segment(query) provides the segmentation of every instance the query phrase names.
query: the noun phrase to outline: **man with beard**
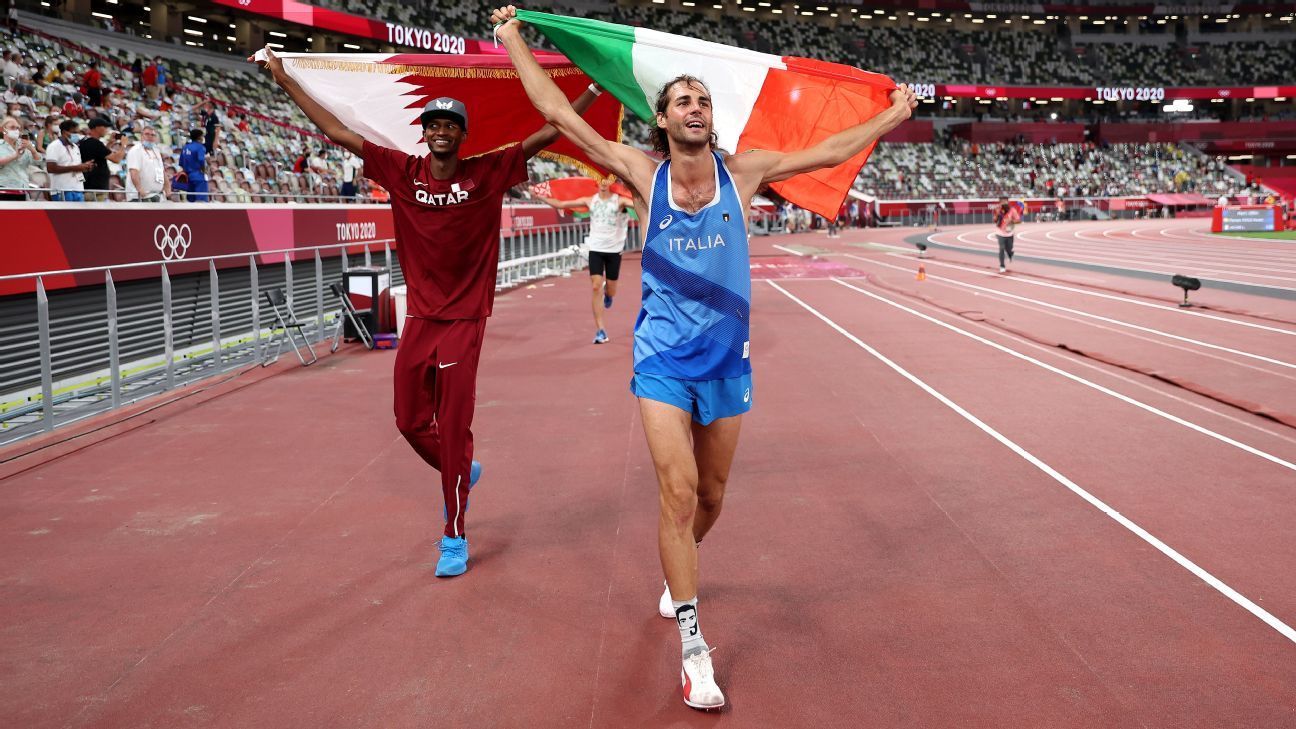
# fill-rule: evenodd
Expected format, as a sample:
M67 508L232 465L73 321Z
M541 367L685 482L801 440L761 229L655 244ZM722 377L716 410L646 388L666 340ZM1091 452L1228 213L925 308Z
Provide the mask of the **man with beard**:
M891 106L876 117L831 136L809 149L785 153L752 149L732 156L717 150L712 123L712 97L704 79L686 75L667 81L656 99L652 143L662 162L632 147L604 139L574 111L559 88L543 72L522 37L513 5L495 10L491 18L534 106L544 118L599 165L630 186L644 239L642 307L635 327L633 393L637 399L659 487L658 547L667 587L659 602L659 614L676 620L682 645L681 682L685 704L696 709L716 709L726 700L714 677L709 648L700 629L698 605L698 556L696 547L718 518L744 415L752 407L752 393L749 338L751 286L746 225L751 199L763 185L845 162L908 118L917 100L906 86L891 92Z
M476 376L486 321L492 310L498 261L501 201L509 188L528 180L527 160L558 139L558 132L546 124L521 142L461 160L459 148L469 132L469 112L460 100L444 97L428 102L420 117L428 155L416 156L374 144L350 129L305 92L284 69L281 61L267 46L265 64L280 87L331 140L364 160L365 174L390 192L399 258L408 288L408 315L394 368L394 409L398 429L422 459L440 472L446 518L436 575L444 578L465 573L469 557L464 518L470 490L481 475L481 465L473 460L472 423ZM572 103L576 110L585 111L598 95L592 88Z

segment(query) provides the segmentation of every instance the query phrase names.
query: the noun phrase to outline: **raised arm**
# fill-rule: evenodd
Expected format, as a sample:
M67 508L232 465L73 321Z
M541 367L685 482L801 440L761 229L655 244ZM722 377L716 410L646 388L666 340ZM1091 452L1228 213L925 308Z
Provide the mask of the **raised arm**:
M616 174L638 191L649 189L655 165L641 152L630 147L605 139L584 120L568 101L563 93L541 68L520 34L521 22L516 19L516 8L510 5L492 12L491 23L498 25L497 36L504 45L518 74L530 101L550 125L573 142L598 165Z
M757 151L732 156L727 162L731 170L751 181L757 187L764 183L781 181L797 175L841 164L857 154L908 119L917 102L912 90L905 85L890 93L891 107L869 120L839 132L806 149L787 153Z
M334 115L308 95L296 80L290 77L283 68L282 60L277 57L270 48L265 47L265 61L258 59L257 63L270 71L275 81L312 122L332 141L358 155L363 156L363 137L346 126Z
M524 153L528 159L556 141L560 135L557 129L551 123L547 123L538 130L524 140L522 144ZM592 89L588 89L571 104L571 108L579 115L584 113L599 95Z
M563 201L559 201L553 198L543 197L539 199L546 204L557 209L567 209L581 207L588 207L589 203L589 198L582 198Z

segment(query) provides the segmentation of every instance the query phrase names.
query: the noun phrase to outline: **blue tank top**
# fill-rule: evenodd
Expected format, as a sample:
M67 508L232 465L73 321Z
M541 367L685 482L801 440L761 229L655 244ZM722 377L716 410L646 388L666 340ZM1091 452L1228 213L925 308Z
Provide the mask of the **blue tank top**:
M642 262L642 307L635 326L634 372L694 380L704 380L737 377L751 372L749 352L751 279L744 209L732 179L720 156L715 153L716 197L694 215L675 206L672 195L669 160L659 165L653 179Z

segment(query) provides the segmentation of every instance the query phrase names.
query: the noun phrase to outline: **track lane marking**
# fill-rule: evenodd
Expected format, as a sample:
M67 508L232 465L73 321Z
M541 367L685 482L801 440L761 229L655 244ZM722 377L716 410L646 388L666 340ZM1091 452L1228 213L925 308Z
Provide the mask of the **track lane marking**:
M974 340L1022 360L1113 397L1136 407L1273 463L1289 470L1296 471L1296 464L1283 459L1201 426L1061 369L943 321L876 294L857 287L839 278L834 278L833 282L845 287Z
M1127 265L1125 269L1168 276L1175 275L1170 271L1142 267L1146 262L1130 259L1090 257L1096 260L1079 260L1072 258L1066 258L1049 250L1024 252L1019 248L1016 253L1024 253L1047 264L1050 260L1085 265L1096 265L1112 267L1117 261L1135 265ZM1210 279L1215 281L1249 287L1274 289L1282 291L1292 291L1296 288L1225 278L1213 274ZM1258 278L1263 276L1234 271L1217 271L1213 269L1200 269L1196 275L1202 275L1206 272L1234 275L1251 276ZM993 254L997 252L997 245L980 248L974 243L963 241L976 250ZM1024 240L1048 244L1035 238L1028 238L1020 234L1016 237ZM956 249L960 248L949 243L940 243ZM1296 278L1283 280L1296 281ZM1065 255L1077 255L1071 253Z
M1163 311L1201 317L1237 325L1260 329L1277 333L1296 336L1296 331L1243 321L1169 305L1155 304L1134 299L1047 282L1013 276L1010 280L1014 282L1051 288L1153 308ZM988 276L995 275L987 271L933 259L923 259L926 263L949 267ZM900 253L887 253L890 255L912 261L912 255L904 255ZM904 248L896 248L900 251L909 252ZM847 257L855 254L846 253Z
M1233 354L1258 360L1290 369L1296 369L1296 364L1220 345L1214 344L1111 318L1066 307L1059 305L969 283L938 277L937 280L953 285L974 289L994 295L1026 302L1124 327L1207 348L1215 349ZM907 272L907 269L846 254L859 260Z
M1296 631L1259 606L1099 499L1022 447L999 432L904 368L900 366L829 318L773 281L766 282L774 288L909 381L1018 455L1032 465L1068 489L1232 601L1264 622L1291 642L1296 643ZM864 292L885 303L905 308L868 292ZM921 313L909 311L925 318Z

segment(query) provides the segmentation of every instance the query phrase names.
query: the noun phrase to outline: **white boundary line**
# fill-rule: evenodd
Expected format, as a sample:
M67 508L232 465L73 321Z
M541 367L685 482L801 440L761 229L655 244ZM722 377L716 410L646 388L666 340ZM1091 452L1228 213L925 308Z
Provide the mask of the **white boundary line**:
M1283 459L1191 422L1130 397L1056 367L970 332L848 283L842 279L834 278L834 282L845 287L979 342L1066 378L1101 392L1153 414L1291 470L1296 472L1296 464Z
M1005 446L1032 465L1058 482L1235 603L1254 615L1289 640L1296 643L1296 631L1256 604L1181 554L1014 442L991 427L911 373L904 369L824 315L772 281L766 281L773 287L874 357Z
M1057 289L1152 308L1163 311L1206 318L1236 325L1250 327L1292 336L1296 336L1296 331L1243 321L1169 305L1156 304L1135 299L1036 280L1015 276L1008 279L1014 282ZM922 259L927 263L989 276L991 272L930 258ZM903 255L896 253L888 253L891 255L908 260L914 259L912 255ZM846 252L844 255L867 260ZM895 248L907 253L909 249Z
M806 254L777 244L773 244L772 247L780 250L803 258Z
M1093 266L1102 266L1155 274L1169 277L1176 274L1170 271L1142 267L1148 265L1156 265L1142 261L1114 258L1102 258L1090 256L1098 260L1084 260L1062 257L1071 253L1059 254L1047 249L1038 249L1027 252L1018 247L1015 252L1037 259L1041 263L1059 262ZM1222 273L1226 275L1252 275L1247 273L1220 271L1202 268L1196 271L1196 275L1208 278L1214 281L1256 288L1265 288L1283 291L1296 291L1296 287L1280 286L1250 281L1241 281L1216 275L1206 275L1208 271L1212 274ZM997 243L982 245L962 240L961 234L959 239L973 250L987 252L993 254L997 253ZM1048 241L1043 241L1036 238L1026 238L1024 234L1018 234L1019 239L1038 242L1048 245ZM958 250L961 246L939 241L932 242ZM1127 261L1130 265L1120 265L1120 261ZM934 236L942 234L937 232Z
M937 280L953 285L974 289L993 295L1022 301L1132 329L1207 348L1215 349L1233 354L1258 360L1290 369L1296 369L1296 364L1256 354L1182 336L1124 321L1082 311L990 288L946 278L936 277ZM865 262L888 267L897 270L905 270L900 267L847 254L849 256Z

